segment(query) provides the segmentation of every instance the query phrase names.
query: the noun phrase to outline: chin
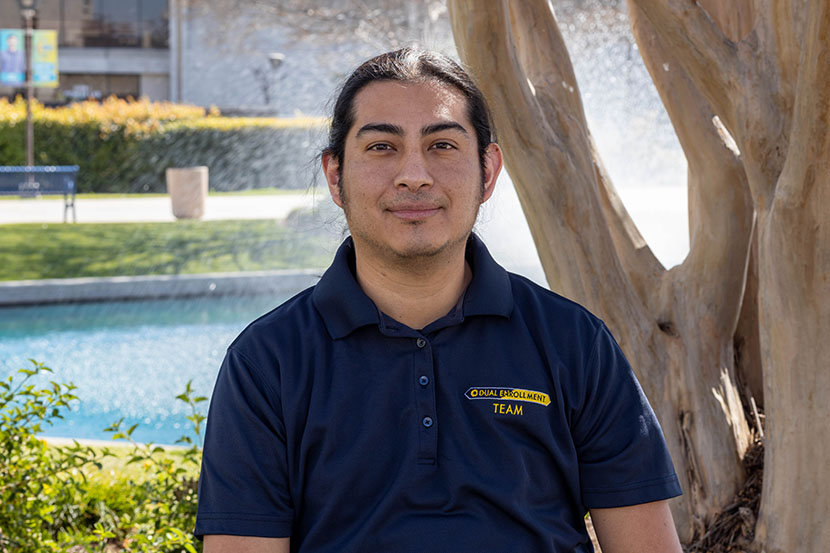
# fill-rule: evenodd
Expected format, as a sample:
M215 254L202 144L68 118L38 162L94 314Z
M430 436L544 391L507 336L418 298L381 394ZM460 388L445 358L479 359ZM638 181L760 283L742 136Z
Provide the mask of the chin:
M375 250L391 260L396 259L399 261L408 261L427 260L435 258L445 252L450 244L446 241L440 242L411 241L393 242L386 242L372 241L368 244Z
M446 247L430 248L423 247L425 248L412 248L396 252L399 258L409 260L423 259L424 260L434 258L436 257L446 250Z
M446 250L448 245L447 243L408 243L395 245L391 244L388 247L388 251L401 259L406 259L431 258L440 254Z
M446 232L428 232L425 227L417 228L410 227L407 232L399 233L397 229L387 229L384 234L362 232L358 228L351 229L353 238L375 251L377 255L402 262L422 260L427 261L453 250L455 245L466 243L469 233L462 236L450 235Z

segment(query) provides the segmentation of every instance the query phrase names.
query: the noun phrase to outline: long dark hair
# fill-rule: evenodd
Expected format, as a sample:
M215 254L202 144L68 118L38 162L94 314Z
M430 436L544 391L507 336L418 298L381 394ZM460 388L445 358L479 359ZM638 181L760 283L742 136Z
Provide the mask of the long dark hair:
M398 81L414 83L433 79L454 86L467 98L467 113L476 135L480 164L483 170L485 163L485 153L488 145L496 140L489 110L483 95L471 78L458 64L448 57L437 52L416 50L407 47L379 55L363 63L348 77L339 91L334 107L328 138L328 144L322 153L333 155L342 171L346 137L354 122L353 106L355 97L362 88L375 81Z

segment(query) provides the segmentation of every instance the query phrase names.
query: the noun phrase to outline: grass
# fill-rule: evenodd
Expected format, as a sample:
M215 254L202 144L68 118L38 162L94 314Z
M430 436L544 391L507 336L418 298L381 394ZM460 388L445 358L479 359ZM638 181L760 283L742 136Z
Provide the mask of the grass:
M299 195L308 193L306 188L298 189L270 188L259 188L255 189L232 191L209 191L209 196L216 196L220 197L235 196L270 195ZM168 197L168 193L82 193L76 195L76 199L83 200L106 199L120 199ZM32 197L23 197L15 195L0 195L0 201L11 200L18 200L37 199ZM63 194L42 194L39 198L52 199L63 199Z
M94 445L89 445L96 453L96 458L101 462L102 468L88 467L83 471L88 478L100 481L104 484L121 479L130 479L137 482L146 479L145 463L128 463L134 451L134 446L129 442L120 440L102 445L107 440L96 440ZM166 455L175 459L183 457L184 448L176 446L161 446L165 452L154 454L155 459ZM57 440L53 439L46 439L49 450L54 453L56 447L71 446L73 441L66 439ZM193 468L190 472L190 476L198 476L198 471ZM105 448L110 454L104 455ZM80 444L85 445L83 440L79 440Z
M99 470L93 467L86 470L86 475L94 481L98 481L106 485L118 480L131 480L135 482L141 482L147 478L146 468L149 462L127 463L133 454L133 447L127 443L113 442L113 445L108 445L109 456L103 457L103 448L96 446L92 448L100 453L98 457L103 467ZM154 454L154 458L159 459L164 456L180 460L184 454L181 449L165 448L164 452ZM188 476L198 477L198 468L189 465L179 461L176 465L185 467L188 471Z
M181 221L166 223L134 223L73 225L57 224L35 224L3 225L0 245L0 281L58 278L189 274L317 267L325 267L331 261L325 238L314 234L294 231L283 223L271 220L247 220L243 221Z

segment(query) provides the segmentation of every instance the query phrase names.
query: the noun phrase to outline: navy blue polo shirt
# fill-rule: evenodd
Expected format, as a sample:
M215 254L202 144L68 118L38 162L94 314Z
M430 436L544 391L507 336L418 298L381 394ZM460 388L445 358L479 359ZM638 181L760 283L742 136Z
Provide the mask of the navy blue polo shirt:
M630 367L605 325L582 307L498 266L480 240L472 235L466 253L474 276L461 301L450 313L421 330L411 329L381 313L354 280L354 248L348 238L319 282L251 324L230 346L217 380L207 422L195 533L291 538L292 552L516 551L553 552L593 551L582 519L587 509L624 506L670 498L681 493L658 423Z

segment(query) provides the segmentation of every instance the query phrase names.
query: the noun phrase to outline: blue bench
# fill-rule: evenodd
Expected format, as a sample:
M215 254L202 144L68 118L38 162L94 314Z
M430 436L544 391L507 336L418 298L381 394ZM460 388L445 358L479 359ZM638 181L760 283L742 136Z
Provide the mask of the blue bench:
M67 221L68 209L72 209L73 219L76 223L75 200L76 192L75 181L79 166L0 166L0 195L16 195L25 197L38 196L46 194L64 194L64 222Z

